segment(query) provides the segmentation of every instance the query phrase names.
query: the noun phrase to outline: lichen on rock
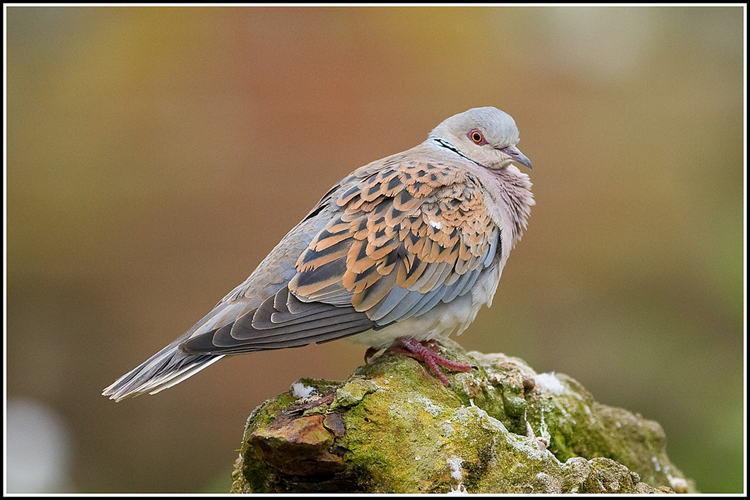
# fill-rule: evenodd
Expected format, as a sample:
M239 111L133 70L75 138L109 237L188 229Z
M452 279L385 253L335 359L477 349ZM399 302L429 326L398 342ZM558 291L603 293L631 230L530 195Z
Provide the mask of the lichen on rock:
M445 340L441 355L475 367L471 372L447 373L452 387L445 387L416 360L388 351L358 369L344 382L302 379L291 390L263 403L248 417L240 453L233 474L232 492L341 492L444 493L460 491L476 493L648 493L696 492L695 486L667 459L666 437L660 424L624 410L600 404L575 380L563 374L537 374L520 359L498 354L467 353L456 342Z

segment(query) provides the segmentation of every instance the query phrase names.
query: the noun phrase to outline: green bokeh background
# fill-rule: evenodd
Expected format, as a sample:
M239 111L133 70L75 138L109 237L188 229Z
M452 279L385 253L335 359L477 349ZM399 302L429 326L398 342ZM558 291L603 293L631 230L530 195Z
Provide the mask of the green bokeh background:
M580 381L600 402L626 408L663 424L670 457L705 492L742 492L744 487L744 250L743 7L351 7L347 8L185 7L7 7L7 396L36 398L61 413L72 433L71 490L85 492L227 492L245 420L255 406L286 389L299 377L343 379L362 362L364 347L346 341L230 358L161 394L115 403L99 395L103 388L187 329L245 277L335 182L358 166L418 144L444 118L476 106L495 106L513 115L521 131L520 149L532 159L535 198L529 229L510 257L493 303L459 339L465 348L520 356L538 371L564 372Z

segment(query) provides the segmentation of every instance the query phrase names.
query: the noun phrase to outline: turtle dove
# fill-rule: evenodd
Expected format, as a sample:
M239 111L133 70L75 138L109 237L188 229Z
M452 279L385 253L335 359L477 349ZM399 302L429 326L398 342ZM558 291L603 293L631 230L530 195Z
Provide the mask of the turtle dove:
M223 298L213 309L184 334L106 388L102 394L116 400L145 393L153 394L176 384L227 355L300 346L348 337L369 346L368 353L388 347L423 361L444 384L450 384L438 366L455 371L470 371L472 366L447 360L435 351L436 342L454 333L459 334L472 322L482 305L490 306L508 255L524 231L533 201L530 179L512 163L531 168L531 162L516 146L520 138L513 117L493 107L474 108L442 121L419 146L360 167L331 188L308 214L277 245L246 280Z

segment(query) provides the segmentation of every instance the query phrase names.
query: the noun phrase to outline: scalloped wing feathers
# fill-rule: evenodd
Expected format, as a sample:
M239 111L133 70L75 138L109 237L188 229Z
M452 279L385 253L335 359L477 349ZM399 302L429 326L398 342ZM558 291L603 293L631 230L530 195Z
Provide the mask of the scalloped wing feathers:
M190 333L180 344L181 351L192 354L209 353L234 354L326 342L424 314L440 301L447 303L469 292L484 269L490 265L498 251L500 231L487 212L481 188L469 172L457 165L444 162L388 161L385 166L370 164L356 171L328 193L299 226L290 232L269 257L271 267L260 266L247 282L227 296L216 308L217 316L202 322L204 327ZM278 253L290 247L298 250L283 253L287 257L299 255L293 265L295 272L285 272L292 279L277 285L278 291L259 303L257 282L279 274L278 266L289 268L291 263L278 257ZM233 301L241 310L218 311ZM329 220L320 230L321 224L318 219Z
M490 265L496 253L499 240L499 229L488 213L480 185L466 169L451 163L406 161L378 169L342 191L334 201L340 209L312 241L296 262L297 273L289 284L289 290L306 302L348 300L356 311L364 312L380 326L423 313L438 301L448 302L470 290L481 271Z

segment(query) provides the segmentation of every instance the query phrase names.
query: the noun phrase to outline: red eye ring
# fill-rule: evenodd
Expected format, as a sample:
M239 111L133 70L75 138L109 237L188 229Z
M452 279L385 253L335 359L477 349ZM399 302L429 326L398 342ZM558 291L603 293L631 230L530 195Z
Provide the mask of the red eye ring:
M472 129L467 135L468 138L472 140L475 144L480 145L488 144L484 137L482 133L479 129Z

